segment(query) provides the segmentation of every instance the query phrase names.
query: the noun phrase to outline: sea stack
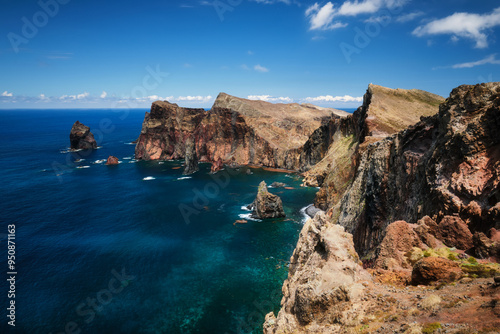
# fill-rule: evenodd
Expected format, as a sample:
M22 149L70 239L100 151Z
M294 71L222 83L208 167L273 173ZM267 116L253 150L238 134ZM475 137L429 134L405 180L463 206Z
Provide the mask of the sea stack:
M198 171L199 170L197 154L196 153L195 144L194 139L191 137L187 139L186 144L185 164L185 168L183 174L185 175L189 175L194 173Z
M119 163L119 159L117 157L113 156L109 156L107 160L106 165L118 165Z
M283 208L282 201L280 197L269 192L265 181L262 181L259 186L257 195L253 203L249 207L252 211L252 217L258 219L277 218L286 216Z
M90 127L86 126L78 121L76 121L73 126L70 133L70 148L73 150L84 149L82 150L97 149L97 144L92 133L90 131Z

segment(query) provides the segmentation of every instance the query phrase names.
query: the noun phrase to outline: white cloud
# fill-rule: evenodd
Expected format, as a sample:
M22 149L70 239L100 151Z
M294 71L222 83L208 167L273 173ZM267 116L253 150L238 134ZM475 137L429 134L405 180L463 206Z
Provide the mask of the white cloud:
M251 100L259 100L268 102L279 103L292 103L293 101L294 100L289 97L274 97L270 95L249 95L247 98Z
M14 95L11 93L7 93L9 92L5 91L0 95L3 97L11 97Z
M246 64L242 64L240 67L245 70L250 70L250 69Z
M269 72L269 69L258 64L259 65L255 65L254 67L254 71L255 70L259 72L266 73L264 72Z
M414 12L399 16L400 17L396 18L396 22L403 23L409 22L414 20L419 17L424 15L425 13L421 11L417 11L415 12Z
M316 102L361 102L363 101L363 97L353 97L348 95L342 96L337 96L325 95L327 96L309 97L305 98L304 100L311 103Z
M79 94L75 97L80 100L89 97L90 94L87 92L83 92L85 93Z
M361 1L356 0L352 1L346 1L339 7L335 7L332 2L328 2L322 7L317 3L307 8L305 15L310 19L310 30L330 30L344 27L348 24L340 21L335 21L335 18L343 16L355 16L363 14L373 14L384 8L392 9L405 4L408 0L365 0Z
M455 69L472 68L478 66L490 64L495 65L500 65L500 60L496 59L496 54L493 54L483 59L477 61L462 63L456 64L451 66L451 68Z
M102 97L102 99L106 98L108 94L107 94L106 90L105 92L104 90L100 96L101 99Z
M212 96L208 95L210 96L180 96L170 100L175 101L179 101L200 102L207 102L211 100L212 100Z
M435 20L416 28L412 33L416 36L421 37L429 35L435 35L446 34L475 41L475 48L484 48L488 47L488 44L486 30L500 25L500 6L490 13L486 14L456 13L444 18Z

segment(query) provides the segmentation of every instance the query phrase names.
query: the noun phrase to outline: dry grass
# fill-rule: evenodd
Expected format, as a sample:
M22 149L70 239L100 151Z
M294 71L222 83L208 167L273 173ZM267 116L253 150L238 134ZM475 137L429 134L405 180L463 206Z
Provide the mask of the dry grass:
M441 302L442 301L440 297L434 294L428 296L421 301L420 306L423 310L430 311L435 311L438 309Z

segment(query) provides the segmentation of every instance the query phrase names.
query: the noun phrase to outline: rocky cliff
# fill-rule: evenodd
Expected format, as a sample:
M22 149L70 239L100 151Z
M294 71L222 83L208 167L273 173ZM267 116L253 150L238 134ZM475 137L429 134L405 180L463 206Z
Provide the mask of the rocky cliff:
M346 113L333 109L315 107L311 105L287 104L274 104L262 101L255 101L238 98L221 93L216 100L211 110L183 108L165 101L154 102L151 108L151 112L146 114L141 133L136 146L136 158L146 160L184 159L186 155L186 143L188 138L194 138L196 155L201 162L218 162L246 165L250 164L276 168L302 170L322 159L327 147L312 147L308 144L311 136L323 123L327 123L332 118L338 119L346 117Z
M355 176L351 184L338 203L331 208L332 220L343 226L353 234L357 250L363 256L381 242L386 226L397 220L402 220L412 223L427 215L439 222L445 215L457 215L467 223L472 232L486 232L493 227L498 227L499 218L495 208L500 199L498 185L500 181L500 139L499 84L492 83L474 86L462 86L453 90L450 96L440 107L439 113L427 118L403 131L374 143L369 144L360 154Z
M500 265L488 261L497 261L500 248L499 226L500 138L500 82L472 86L459 86L440 106L437 114L421 118L420 122L391 135L398 128L381 126L375 122L386 122L380 117L370 118L370 110L378 90L390 95L377 87L370 86L363 105L352 118L357 131L347 132L332 143L324 159L331 159L328 165L322 161L318 166L323 168L323 186L319 196L328 213L320 214L305 224L290 263L289 275L283 286L283 297L279 315L267 314L264 333L432 333L438 331L445 333L498 333L500 312L497 301L500 297L500 286L488 277L500 274ZM368 269L375 283L366 277L366 272L358 265L357 254L363 257L363 266ZM409 284L433 284L441 281L437 288L413 287ZM305 182L316 182L317 178L311 177ZM487 259L477 261L472 255ZM385 107L379 98L378 108ZM464 277L458 283L446 284ZM339 278L348 276L339 284Z

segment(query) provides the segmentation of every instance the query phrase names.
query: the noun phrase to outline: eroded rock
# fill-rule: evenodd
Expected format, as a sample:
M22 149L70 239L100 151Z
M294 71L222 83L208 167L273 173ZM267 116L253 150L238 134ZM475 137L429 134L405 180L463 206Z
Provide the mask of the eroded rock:
M278 218L286 216L284 211L282 202L280 197L276 195L269 192L267 188L267 184L263 181L259 184L257 195L253 203L249 207L252 211L252 217L259 219Z
M70 134L70 148L73 150L81 149L86 150L93 149L97 149L97 144L92 133L90 131L90 127L86 126L78 121L76 121L72 127Z

